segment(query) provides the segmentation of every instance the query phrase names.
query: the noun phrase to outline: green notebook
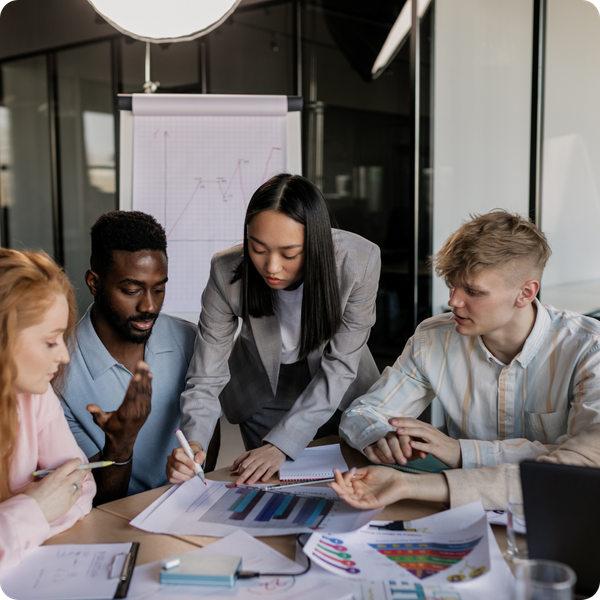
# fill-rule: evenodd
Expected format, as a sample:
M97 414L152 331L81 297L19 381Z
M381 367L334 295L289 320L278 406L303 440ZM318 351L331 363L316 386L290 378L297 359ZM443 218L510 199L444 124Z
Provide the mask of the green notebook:
M402 472L419 474L428 473L439 473L444 470L448 470L450 468L432 455L428 455L425 459L417 459L409 462L405 466L397 464L385 464L379 465L393 468ZM376 463L369 463L373 465Z

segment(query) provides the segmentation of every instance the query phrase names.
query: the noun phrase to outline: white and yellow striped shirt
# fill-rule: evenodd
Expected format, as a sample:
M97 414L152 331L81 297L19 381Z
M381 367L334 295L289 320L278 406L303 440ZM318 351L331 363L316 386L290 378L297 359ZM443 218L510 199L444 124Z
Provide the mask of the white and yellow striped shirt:
M356 399L343 415L340 427L341 436L360 451L395 429L388 424L388 419L399 416L418 417L436 396L443 405L449 437L460 440L463 469L516 462L548 454L559 445L591 424L600 422L600 323L596 320L539 303L536 299L537 311L535 324L520 353L506 366L490 353L479 336L467 337L455 332L453 315L449 314L434 317L421 323L393 366L386 368L382 376L365 395Z

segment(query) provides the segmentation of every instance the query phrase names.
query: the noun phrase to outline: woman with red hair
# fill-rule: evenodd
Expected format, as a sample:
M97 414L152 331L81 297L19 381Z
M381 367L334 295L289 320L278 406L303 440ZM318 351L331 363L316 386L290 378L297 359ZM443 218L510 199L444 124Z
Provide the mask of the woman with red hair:
M90 511L96 488L92 475L85 470L75 470L86 458L79 448L68 426L60 403L50 383L59 384L69 359L68 345L73 333L77 315L73 291L65 273L44 253L0 249L0 572L21 561L26 552L40 545L48 538L70 527ZM39 469L56 469L43 479L34 480L33 472Z

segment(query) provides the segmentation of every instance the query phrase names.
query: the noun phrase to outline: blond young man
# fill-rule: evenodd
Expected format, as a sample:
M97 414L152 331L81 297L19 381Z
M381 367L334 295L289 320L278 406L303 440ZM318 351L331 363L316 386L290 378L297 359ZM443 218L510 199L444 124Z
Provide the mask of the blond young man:
M393 366L388 367L366 395L356 399L342 417L340 435L376 464L406 464L407 460L431 454L451 468L472 468L519 462L547 455L591 424L600 422L600 322L540 303L536 297L550 250L543 233L531 222L501 209L473 218L450 237L433 260L437 275L444 278L449 288L451 312L422 322ZM416 419L436 396L443 406L448 435Z

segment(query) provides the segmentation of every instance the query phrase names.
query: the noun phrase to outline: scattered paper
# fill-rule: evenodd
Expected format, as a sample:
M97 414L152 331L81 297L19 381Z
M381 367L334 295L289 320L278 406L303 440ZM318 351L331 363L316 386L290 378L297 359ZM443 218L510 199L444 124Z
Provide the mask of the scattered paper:
M223 537L239 530L258 536L268 536L301 533L311 533L316 530L335 532L347 532L359 529L378 514L381 510L362 511L353 508L338 498L330 488L303 488L301 492L269 492L259 488L246 486L234 487L223 482L207 481L208 485L204 485L198 478L193 478L180 486L165 500L153 504L130 523L134 526L145 531L157 533Z
M128 600L159 600L163 598L182 600L196 600L200 597L205 600L226 598L240 600L255 600L261 596L277 597L287 600L315 600L320 597L330 600L352 600L353 589L346 581L329 576L326 572L319 573L311 571L299 577L291 576L262 577L251 580L238 580L234 588L200 586L160 585L159 574L161 568L160 561L135 568L128 595ZM207 553L242 557L242 570L277 573L296 573L302 571L304 563L297 564L262 542L243 532L239 531L208 546L192 552L193 555Z

